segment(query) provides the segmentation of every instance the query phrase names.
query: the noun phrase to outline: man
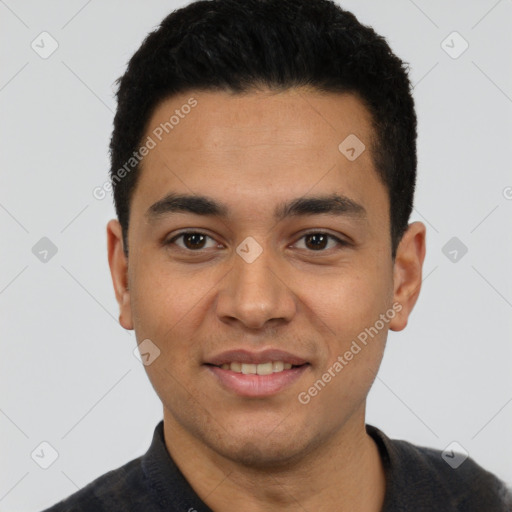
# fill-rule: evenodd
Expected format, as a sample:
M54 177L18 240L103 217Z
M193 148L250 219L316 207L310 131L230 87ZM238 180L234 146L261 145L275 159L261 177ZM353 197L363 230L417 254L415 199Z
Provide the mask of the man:
M420 221L409 224L416 178L416 116L405 64L393 54L384 39L329 0L216 0L196 2L169 15L136 52L119 84L118 105L111 144L111 176L118 219L108 223L108 256L123 328L134 329L149 378L163 405L164 417L155 430L152 445L144 456L104 475L48 510L53 511L296 511L512 511L505 485L469 458L455 470L442 459L439 451L389 439L383 432L365 423L365 401L382 360L388 331L403 330L420 293L426 229Z

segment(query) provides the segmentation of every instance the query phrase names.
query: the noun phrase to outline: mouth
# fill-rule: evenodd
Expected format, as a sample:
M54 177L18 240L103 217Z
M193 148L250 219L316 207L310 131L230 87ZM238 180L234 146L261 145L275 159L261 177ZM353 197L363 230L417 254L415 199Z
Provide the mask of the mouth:
M262 376L266 375L270 375L274 373L280 373L284 371L302 367L310 363L306 363L299 365L294 365L290 363L282 361L268 361L268 362L256 364L252 363L244 363L238 362L224 363L221 365L210 365L208 362L207 365L214 366L223 370L229 370L236 373L240 373L246 375L258 375Z
M278 394L290 388L312 366L309 362L297 356L278 350L268 350L258 353L254 353L242 350L223 353L203 364L215 379L216 383L226 391L242 397L262 398Z

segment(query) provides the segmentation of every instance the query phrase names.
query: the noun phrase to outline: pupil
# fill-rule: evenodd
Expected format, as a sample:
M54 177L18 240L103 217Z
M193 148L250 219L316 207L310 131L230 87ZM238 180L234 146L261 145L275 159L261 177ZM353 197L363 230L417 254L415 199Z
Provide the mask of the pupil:
M327 236L320 234L310 234L312 235L307 235L306 240L306 244L309 248L318 249L325 248L327 240ZM313 240L312 244L308 243Z
M192 233L192 234L185 235L184 240L185 238L185 245L189 248L193 248L191 249L197 248L200 246L202 246L202 242L204 242L204 235L196 233Z

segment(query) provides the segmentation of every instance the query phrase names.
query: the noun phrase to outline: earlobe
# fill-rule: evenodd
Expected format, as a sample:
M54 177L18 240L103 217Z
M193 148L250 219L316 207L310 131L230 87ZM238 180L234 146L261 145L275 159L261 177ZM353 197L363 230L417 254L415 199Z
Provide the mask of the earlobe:
M399 311L390 323L390 330L399 331L405 328L407 324L409 316L416 302L420 292L422 281L422 269L426 251L426 228L424 224L420 222L412 222L408 227L401 240L397 250L394 266L394 302L402 306L395 311Z
M121 226L118 220L114 219L107 224L107 238L108 258L110 270L116 298L120 309L119 320L122 327L128 330L133 329L133 324L131 310L130 292L128 285L128 261L124 251L122 232Z

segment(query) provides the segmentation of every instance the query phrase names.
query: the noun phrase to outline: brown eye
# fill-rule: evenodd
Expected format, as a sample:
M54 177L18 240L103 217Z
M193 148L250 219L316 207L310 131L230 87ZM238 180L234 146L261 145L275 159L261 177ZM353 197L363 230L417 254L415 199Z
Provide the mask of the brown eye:
M328 241L328 237L323 234L318 234L310 234L305 236L306 246L310 249L316 250L323 249L326 247Z
M312 232L304 235L300 240L304 240L304 245L306 249L319 252L328 249L338 246L348 245L347 243L334 236L327 233L319 232Z
M191 250L191 251L204 249L208 239L212 240L213 244L209 247L211 247L216 245L214 240L209 236L199 232L184 232L172 238L166 245L171 245L175 243L179 247L183 249ZM176 242L181 239L181 244Z
M197 233L191 233L189 234L185 234L183 237L184 244L187 248L192 249L202 249L206 238L204 235Z

